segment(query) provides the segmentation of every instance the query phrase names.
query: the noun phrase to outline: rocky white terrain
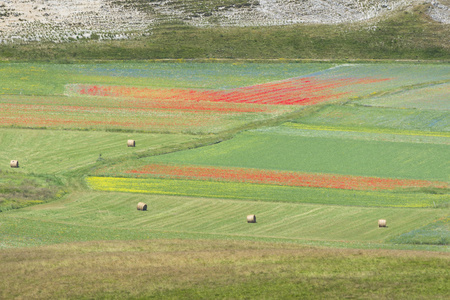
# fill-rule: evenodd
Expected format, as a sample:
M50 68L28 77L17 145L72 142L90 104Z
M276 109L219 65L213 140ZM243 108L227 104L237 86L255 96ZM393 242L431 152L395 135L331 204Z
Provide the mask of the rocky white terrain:
M396 10L407 9L416 3L424 3L424 1L410 0L249 0L243 5L237 5L219 6L210 11L195 10L195 1L167 1L143 0L134 2L130 0L0 0L0 43L39 41L48 41L59 42L83 39L125 39L137 35L151 35L152 28L156 23L171 20L181 20L186 23L195 26L261 26L280 25L300 23L316 23L329 24L348 23L367 20L379 17ZM435 21L450 24L449 0L425 0L430 6L428 13Z
M0 2L0 42L6 43L17 41L53 41L58 42L95 37L106 39L119 39L128 37L131 31L144 31L152 24L153 19L138 11L110 5L108 0L5 0Z

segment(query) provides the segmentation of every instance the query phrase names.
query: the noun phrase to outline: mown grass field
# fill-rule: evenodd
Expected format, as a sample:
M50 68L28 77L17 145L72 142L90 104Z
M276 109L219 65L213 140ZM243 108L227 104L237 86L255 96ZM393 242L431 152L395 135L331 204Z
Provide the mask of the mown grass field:
M194 143L202 137L198 136L177 134L153 134L92 131L48 130L8 129L0 129L0 156L4 158L2 162L4 170L9 164L9 160L19 160L21 166L17 172L24 173L49 174L58 174L69 173L81 168L92 168L106 160L111 161L125 156L132 157L144 152L158 151L162 147L173 147L185 143ZM136 140L136 147L127 147L127 142L130 139Z
M444 298L448 291L449 211L449 117L445 99L448 92L448 65L384 64L180 64L118 63L60 65L27 63L1 65L0 98L0 166L0 258L0 273L17 274L2 282L2 298L28 297L35 298L144 298L216 297L243 298L249 290L253 292L249 297L309 298L338 297L374 298L381 297ZM291 174L321 175L320 180L341 180L343 185L325 186L296 186L280 180ZM388 184L397 179L401 184L392 188L357 188L346 181ZM205 173L200 166L245 175L238 180ZM171 165L171 173L132 172L152 165ZM209 122L198 128L192 121L201 119L198 107L212 109ZM83 91L121 91L114 95L85 95ZM17 82L20 72L40 68L42 73L28 71L22 85ZM248 224L245 219L248 214L257 215L257 224ZM137 202L147 202L148 211L136 211ZM412 97L406 106L399 99L402 92ZM20 168L9 168L11 159L19 160ZM378 219L387 219L387 228L378 228ZM131 115L132 127L119 123ZM136 147L126 147L127 139L136 139ZM287 96L292 97L289 103L273 103ZM258 183L244 178L260 174ZM186 126L177 124L182 116L187 116ZM144 283L131 288L136 277ZM158 118L165 119L166 127L157 124ZM426 93L434 100L422 103ZM189 107L180 108L179 103L189 103ZM196 95L208 95L208 102ZM243 95L255 97L250 103ZM424 276L410 276L415 271ZM391 275L390 281L380 275Z
M285 242L324 246L337 246L347 248L399 248L410 249L415 247L389 244L384 242L419 228L418 224L429 224L436 220L444 220L448 214L445 209L425 208L352 207L339 205L320 205L296 203L282 203L274 201L257 201L205 198L165 196L161 195L144 195L133 193L109 192L77 192L67 196L64 200L7 212L2 219L2 248L33 246L82 241L111 240L137 240L157 238L198 238L214 240L228 239L274 242ZM443 250L442 246L419 244L416 249ZM257 215L257 224L247 224L245 217L250 214ZM386 218L389 222L387 228L378 228L377 221L381 218ZM148 211L139 211L135 208L138 202L148 203ZM442 230L448 227L447 223L441 225Z

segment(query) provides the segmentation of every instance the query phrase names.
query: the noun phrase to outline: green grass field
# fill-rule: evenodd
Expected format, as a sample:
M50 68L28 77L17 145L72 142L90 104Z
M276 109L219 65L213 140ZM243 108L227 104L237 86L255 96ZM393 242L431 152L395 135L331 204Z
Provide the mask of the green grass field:
M254 130L240 134L228 141L202 148L144 159L148 163L161 162L179 164L205 165L229 167L240 167L309 172L397 178L421 179L449 181L450 170L447 159L450 152L448 145L436 144L426 144L402 142L371 141L330 137L324 137L289 135Z
M449 119L446 101L449 67L444 64L354 64L350 65L320 64L178 64L123 63L57 65L40 63L0 64L0 104L3 109L0 115L0 272L9 276L0 282L0 298L63 298L74 299L103 298L353 298L406 298L445 299L449 289L448 255L450 238L448 188L410 188L390 190L364 190L300 187L214 180L195 180L126 173L151 163L167 163L171 165L195 165L410 179L449 183ZM146 112L134 114L136 128L105 126L107 120L117 121L126 114L108 114L113 107L133 111L132 103L145 104L151 100L128 97L98 97L70 94L69 84L119 85L160 89L214 90L221 91L300 76L319 78L324 83L349 78L386 78L358 85L342 85L333 90L339 96L330 102L307 108L258 104L266 111L253 113L211 115L205 129L191 132L184 127L163 131L161 127L143 128L142 122L156 122L164 109L167 124L179 122L181 117L176 108L140 107ZM224 107L248 109L254 104L217 102L213 108ZM57 126L34 123L39 113L43 120L58 120ZM257 215L257 224L248 224L245 219L248 214ZM200 114L188 109L184 114L194 121ZM137 211L137 202L148 203L148 211ZM19 159L20 168L10 168L9 161ZM378 219L387 219L387 228L378 228ZM126 147L127 139L136 139L136 147ZM98 127L88 125L95 116L101 123ZM427 94L437 100L423 102ZM401 102L401 95L407 95L410 101ZM23 120L23 126L10 120Z
M78 125L69 122L66 130L40 130L5 128L0 131L1 143L0 152L4 158L2 169L7 169L9 160L16 159L20 161L20 169L10 171L23 175L38 176L46 174L72 187L61 189L71 193L87 185L78 177L87 174L95 176L127 176L124 171L154 162L250 168L380 177L448 181L448 135L448 116L438 102L428 109L404 110L389 108L354 106L357 101L367 101L386 91L406 90L410 93L423 90L409 87L448 80L445 65L419 65L355 64L351 65L311 64L169 64L109 63L105 64L65 65L21 63L3 65L4 88L24 72L24 92L14 89L2 97L2 104L61 106L65 105L87 107L91 110L121 105L121 99L104 97L62 96L68 83L123 84L163 88L172 84L177 88L195 88L224 89L279 80L286 77L305 76L318 76L322 78L360 77L369 74L374 78L395 78L365 86L353 86L351 91L341 86L339 92L349 92L350 101L345 105L326 105L310 112L306 111L302 117L278 127L265 127L238 134L233 139L196 149L174 152L220 141L222 136L174 134L151 134L143 132L106 132L101 129L77 131ZM136 179L113 179L92 177L91 186L101 190L126 191L187 196L285 203L307 203L377 207L447 207L447 190L411 189L400 191L353 191L197 181L186 180ZM10 193L3 205L10 207L45 201L41 199L12 198ZM126 147L126 139L136 139L137 148ZM46 187L40 179L33 188ZM58 116L63 119L69 119L73 113ZM251 118L242 122L256 122ZM442 98L442 89L436 94Z
M348 248L396 248L385 241L418 228L418 224L426 224L445 217L447 213L447 209L423 208L352 207L329 205L317 205L297 203L263 202L259 201L182 197L111 192L75 192L60 201L3 213L1 232L2 236L2 247L32 246L83 241L108 240L136 240L158 238L200 238L216 240L226 239L253 240L272 242L285 242L324 246L328 244ZM257 224L246 224L246 217L249 213L257 215ZM389 222L387 228L378 228L377 220L384 217ZM139 211L135 208L138 202L148 203L148 211ZM439 249L439 246L430 246L421 248Z
M61 201L3 213L0 231L2 238L0 256L2 262L0 270L12 276L0 283L2 298L24 297L43 298L65 297L70 298L175 298L244 297L252 290L250 298L259 297L277 298L356 297L375 298L393 296L444 299L448 291L448 253L437 252L445 249L426 235L429 245L405 239L403 233L417 231L417 224L425 224L444 217L448 211L439 209L373 208L362 207L355 209L340 206L271 203L118 193L86 192L72 194ZM250 212L258 215L257 224L246 224L246 216ZM148 211L136 211L136 204L139 200L149 204ZM388 228L377 228L377 221L381 217L389 219ZM449 230L437 223L437 230ZM417 251L400 251L413 248ZM426 228L419 231L424 236ZM136 286L136 277L141 284ZM385 243L387 239L396 243ZM360 250L364 248L377 250Z
M113 161L119 158L136 156L143 152L157 151L163 147L174 147L186 143L194 143L202 137L200 136L177 134L153 134L92 131L48 130L4 129L0 129L0 155L3 159L1 169L6 169L9 165L10 160L19 160L20 167L17 172L24 173L47 174L60 174L69 173L81 168L86 170L92 168L106 160ZM127 142L130 138L136 141L136 147L127 147Z

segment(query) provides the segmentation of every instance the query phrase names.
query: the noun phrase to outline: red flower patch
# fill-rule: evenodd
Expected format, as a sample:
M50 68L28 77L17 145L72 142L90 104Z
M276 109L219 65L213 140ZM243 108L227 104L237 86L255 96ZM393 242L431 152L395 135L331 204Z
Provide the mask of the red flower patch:
M101 86L79 85L76 92L86 95L99 96L122 97L142 98L160 101L174 101L178 100L197 102L244 103L251 104L286 105L313 105L325 101L336 99L344 95L349 93L349 91L336 92L336 89L343 87L349 87L355 85L375 83L388 80L390 79L358 78L324 79L320 79L313 77L306 77L293 79L272 83L263 84L224 91L215 91L172 89L160 89L142 88L119 86Z
M260 184L267 184L291 186L325 188L356 190L389 190L398 188L425 187L448 188L448 183L444 182L420 180L398 179L370 177L342 175L324 174L317 174L256 169L246 168L226 168L199 166L182 166L159 164L151 164L139 169L126 171L126 173L154 175L160 177L165 177L183 179L212 180L216 180L238 182L244 182Z

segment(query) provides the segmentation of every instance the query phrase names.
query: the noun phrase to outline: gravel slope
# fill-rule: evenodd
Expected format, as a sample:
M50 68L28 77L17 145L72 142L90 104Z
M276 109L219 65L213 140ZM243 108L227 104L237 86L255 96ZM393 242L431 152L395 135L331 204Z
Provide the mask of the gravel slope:
M151 34L151 29L154 24L163 20L180 19L189 24L196 26L264 26L303 23L318 23L327 24L348 23L376 18L393 11L405 9L416 3L424 3L417 0L261 0L234 1L245 5L214 6L212 11L198 11L199 2L191 0L178 1L132 0L5 0L0 2L0 43L36 41L48 41L61 42L86 38L103 39L125 39L137 34ZM430 4L429 15L435 20L446 24L450 23L449 0L427 0Z

